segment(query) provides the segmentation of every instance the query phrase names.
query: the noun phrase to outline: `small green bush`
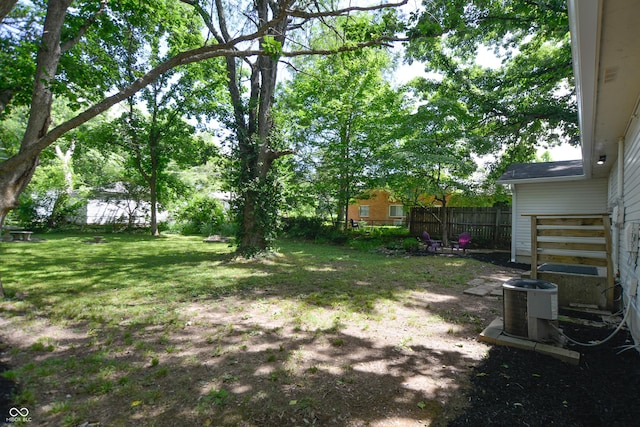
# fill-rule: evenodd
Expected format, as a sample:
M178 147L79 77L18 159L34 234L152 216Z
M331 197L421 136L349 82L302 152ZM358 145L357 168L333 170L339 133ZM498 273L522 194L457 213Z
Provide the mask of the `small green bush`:
M320 218L314 217L294 217L283 219L283 231L286 236L292 238L298 238L310 240L314 240L326 238L332 239L333 229L331 226L325 224L325 221Z
M183 234L201 234L210 235L219 233L225 220L225 216L221 202L214 198L203 195L196 195L189 201L187 205L181 208L176 212L175 217L177 223L175 228Z
M341 230L333 229L331 233L330 240L331 242L335 244L342 245L346 244L349 240L349 236L343 231Z
M414 238L407 238L403 240L402 246L405 251L410 252L414 252L419 250L419 242Z

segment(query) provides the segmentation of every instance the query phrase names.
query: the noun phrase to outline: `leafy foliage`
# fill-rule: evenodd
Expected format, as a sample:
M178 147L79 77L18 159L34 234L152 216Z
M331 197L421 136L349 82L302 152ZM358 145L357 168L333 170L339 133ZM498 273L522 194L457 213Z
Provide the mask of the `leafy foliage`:
M329 225L319 217L300 217L288 218L284 220L283 231L286 236L293 238L300 238L310 240L315 240L322 237L329 237L333 231L333 227Z
M350 200L357 192L370 187L377 179L380 162L380 149L393 140L393 134L403 110L403 95L391 87L385 78L385 73L393 69L393 58L386 50L370 48L359 51L324 57L305 58L297 64L299 71L283 90L280 107L285 113L290 136L296 147L296 170L300 182L308 183L316 196L315 207L326 216L346 220L346 213ZM318 37L325 43L330 43L330 37L325 41L325 33Z
M479 151L474 140L468 132L469 113L464 104L447 96L437 89L434 93L428 93L417 90L417 94L423 96L423 100L414 113L406 115L402 121L402 127L399 133L401 137L396 143L387 147L384 155L386 167L384 169L385 184L394 198L403 202L406 207L420 206L424 201L424 195L431 196L442 205L446 205L448 199L453 193L467 191L470 185L470 177L477 167L471 155Z
M566 2L557 0L531 2L484 0L470 1L453 1L437 0L428 3L422 13L414 15L408 52L414 58L424 61L427 70L438 73L441 77L424 86L425 89L441 85L451 99L457 99L468 108L472 125L468 130L484 140L483 154L492 153L500 160L492 166L492 178L498 177L510 163L531 161L535 156L536 148L549 146L563 142L577 143L577 112L572 73L567 10ZM485 68L475 64L480 47L488 48L502 58L502 66L498 68Z
M225 220L225 216L223 206L217 199L201 194L193 197L182 207L176 212L175 217L183 234L200 234L209 235L219 233Z

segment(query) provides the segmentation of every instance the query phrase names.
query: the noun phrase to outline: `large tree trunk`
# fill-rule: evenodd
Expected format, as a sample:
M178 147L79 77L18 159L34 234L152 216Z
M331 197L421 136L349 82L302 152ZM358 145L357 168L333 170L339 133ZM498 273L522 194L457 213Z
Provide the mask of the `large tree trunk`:
M60 41L62 29L67 10L73 0L50 0L47 7L47 15L44 22L42 42L37 55L37 66L34 81L34 86L28 123L21 144L20 154L32 150L39 139L46 134L50 124L50 116L53 97L50 85L54 78L58 66L61 53ZM38 162L38 156L41 150L36 150L35 154L30 161L21 163L10 170L0 175L0 188L2 192L0 196L0 226L4 225L4 222L9 211L18 206L18 197L30 182Z
M229 88L234 109L238 143L239 175L236 179L239 187L237 191L240 200L239 225L241 229L239 233L238 251L246 256L267 250L270 245L270 228L277 226L273 221L277 213L274 199L276 195L271 193L275 190L270 174L273 162L291 151L277 151L273 149L271 142L273 123L271 112L277 79L277 71L278 59L271 56L260 56L251 66L250 90L248 104L241 98L236 61L227 57L227 68L229 79ZM275 15L279 13L276 2L270 3L266 0L256 0L255 4L260 23L269 21L269 13ZM270 35L284 45L287 21L282 21L269 30ZM228 33L223 26L222 33L226 37ZM275 9L270 11L269 5Z
M152 179L150 185L150 212L151 216L150 220L151 236L158 236L160 235L158 227L157 218L157 178L155 173L152 173Z
M24 163L7 174L0 174L0 230L4 225L7 214L18 206L18 200L19 196L26 187L30 181L37 165L37 158L31 163Z
M150 205L151 216L150 220L151 236L159 236L159 232L158 228L157 219L158 189L158 176L159 158L158 148L160 136L153 129L152 131L150 144L151 168L149 184L150 194ZM156 113L154 112L154 124L156 119Z
M17 2L17 0L2 0L2 2L0 2L0 24L4 19L11 11Z

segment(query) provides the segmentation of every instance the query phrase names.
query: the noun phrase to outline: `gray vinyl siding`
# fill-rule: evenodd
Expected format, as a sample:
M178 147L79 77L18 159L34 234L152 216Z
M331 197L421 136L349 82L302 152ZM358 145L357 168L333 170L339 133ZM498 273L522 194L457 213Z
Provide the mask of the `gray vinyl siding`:
M591 214L608 212L607 208L608 194L608 179L589 180L584 180L521 184L517 184L514 191L517 200L516 213L514 217L515 231L514 238L516 261L530 263L531 231L530 217L522 214Z
M625 306L630 308L627 323L636 344L640 344L640 307L636 300L637 292L633 295L629 295L633 281L640 279L640 273L638 267L640 263L638 256L628 251L624 229L624 225L631 223L640 223L640 120L635 119L631 124L629 131L625 137L623 197L625 210L624 215L624 224L619 230L620 236L618 246L620 253L618 264L620 275L620 282L623 288L625 297ZM610 179L616 179L616 170L612 168Z

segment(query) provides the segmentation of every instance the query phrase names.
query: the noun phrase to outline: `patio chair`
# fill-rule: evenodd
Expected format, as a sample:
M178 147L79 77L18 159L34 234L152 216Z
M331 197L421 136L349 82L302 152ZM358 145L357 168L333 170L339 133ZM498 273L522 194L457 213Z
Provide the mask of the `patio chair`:
M471 241L471 237L470 233L466 232L462 232L458 237L458 241L451 241L451 250L462 250L464 254L465 252L466 254L466 250L470 245Z
M440 240L436 240L432 239L427 231L423 231L422 235L418 237L418 241L429 251L437 252L440 247L442 247L442 243Z
M350 225L352 229L360 228L359 227L359 226L358 222L356 222L352 219L348 220L350 221Z

